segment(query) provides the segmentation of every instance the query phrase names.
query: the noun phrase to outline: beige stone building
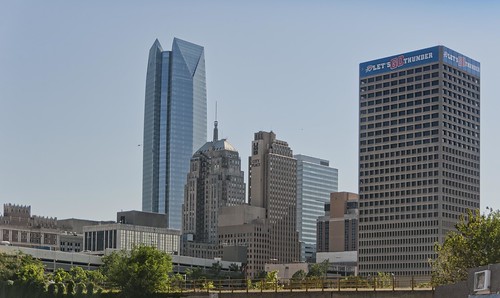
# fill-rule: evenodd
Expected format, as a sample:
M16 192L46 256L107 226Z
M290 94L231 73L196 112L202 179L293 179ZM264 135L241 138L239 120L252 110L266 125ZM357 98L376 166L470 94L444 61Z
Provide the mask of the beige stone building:
M273 132L261 132L256 133L252 146L252 154L249 158L249 206L242 206L226 209L227 217L219 222L219 228L220 234L219 241L224 252L229 251L229 247L244 247L246 250L247 276L252 277L265 269L265 264L272 261L276 263L291 263L300 261L300 250L296 220L296 160L293 156L292 151L286 142L278 140ZM227 254L222 257L228 258Z
M190 171L187 176L187 182L185 186L185 197L183 206L182 227L183 236L182 247L182 255L203 258L212 259L219 256L218 231L218 220L220 208L230 206L245 204L245 191L244 174L241 170L241 161L237 150L225 139L218 140L218 122L215 120L213 141L207 142L195 152L190 161Z
M335 192L330 194L330 203L325 204L325 216L318 218L317 225L317 244L318 252L334 252L357 251L358 215L358 195L354 193L344 192Z
M60 232L57 228L57 218L31 215L31 206L27 206L12 204L4 204L4 211L3 216L0 216L0 227L1 239L4 244L9 244L15 246L38 248L53 250L59 250Z

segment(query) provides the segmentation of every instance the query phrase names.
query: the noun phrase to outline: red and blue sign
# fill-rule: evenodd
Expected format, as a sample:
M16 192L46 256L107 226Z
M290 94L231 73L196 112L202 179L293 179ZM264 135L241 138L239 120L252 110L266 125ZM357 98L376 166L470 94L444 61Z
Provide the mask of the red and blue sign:
M408 68L439 61L439 46L434 47L406 53L388 57L367 62L360 64L360 78L368 76L376 75L385 73L396 70Z
M406 53L379 59L363 63L360 64L360 78L369 76L382 74L396 70L408 68L440 61L440 49L442 49L442 61L445 63L479 77L480 69L480 63L443 46L437 46L433 47Z
M457 52L448 48L443 46L443 62L477 77L480 77L480 63Z

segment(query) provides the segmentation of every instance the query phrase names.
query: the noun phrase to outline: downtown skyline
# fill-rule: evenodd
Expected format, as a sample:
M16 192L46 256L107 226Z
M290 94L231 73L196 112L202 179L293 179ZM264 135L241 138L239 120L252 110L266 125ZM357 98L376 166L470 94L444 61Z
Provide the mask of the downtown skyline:
M297 3L287 6L284 2L235 6L220 2L212 7L201 4L190 12L198 21L191 24L181 21L179 16L193 8L183 4L161 6L125 4L115 9L111 4L98 4L92 9L81 4L71 5L50 1L45 9L39 4L2 4L0 38L0 117L2 148L0 152L0 198L1 202L31 205L35 213L62 218L74 217L108 220L119 210L141 210L142 142L145 78L148 51L153 39L168 41L176 37L204 46L207 69L208 123L213 122L215 101L219 103L218 121L225 124L219 135L227 139L241 152L242 168L248 177L246 159L250 154L250 142L255 131L272 130L289 142L295 153L309 155L329 160L332 167L339 168L339 191L357 192L358 108L358 66L360 62L439 44L455 49L481 62L482 70L481 95L482 99L481 132L481 211L488 207L500 209L494 190L496 170L500 163L494 149L499 145L496 128L500 126L500 119L493 114L500 106L495 100L494 87L498 78L500 42L492 39L500 23L494 16L496 4L471 6L467 4L452 6L423 1L434 10L410 6L403 10L407 15L395 15L389 22L374 17L395 3L389 1L376 5L367 3L363 6L374 13L358 11L362 5L318 2L308 5ZM168 14L170 20L160 20L161 11ZM95 20L91 25L83 22L90 16ZM466 15L470 18L457 21L456 16ZM132 29L129 19L140 24ZM243 12L256 13L255 20ZM438 24L447 24L451 30L445 30ZM393 28L403 21L403 28ZM356 20L349 20L342 15L348 15Z

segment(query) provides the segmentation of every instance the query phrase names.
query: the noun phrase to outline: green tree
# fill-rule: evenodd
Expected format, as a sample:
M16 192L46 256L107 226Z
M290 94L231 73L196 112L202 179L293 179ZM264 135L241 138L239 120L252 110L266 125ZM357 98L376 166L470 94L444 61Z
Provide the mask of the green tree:
M71 275L71 279L76 283L83 282L87 282L87 270L86 272L83 268L76 266L75 266L70 269L69 274Z
M301 269L301 270L296 271L292 276L292 281L303 281L305 279L307 275L305 271Z
M267 289L273 289L276 287L282 288L280 287L282 286L278 286L278 280L279 282L278 274L278 270L272 270L274 271L267 272L265 278L265 283L264 288Z
M12 254L0 253L0 280L16 280L19 278L19 274L23 267L30 265L34 265L43 269L43 265L40 261L35 259L31 256L20 252L16 254Z
M436 244L435 249L437 254L437 258L431 262L433 270L432 277L433 286L453 283L466 279L468 273L467 269L500 262L500 211L494 211L490 209L490 213L481 215L478 211L474 213L470 211L467 216L462 218L456 226L457 231L449 233L446 237L442 245Z
M18 279L24 283L28 283L42 286L45 282L44 268L43 264L41 262L37 263L26 264L22 266L21 267L17 273Z
M183 291L181 290L185 287L184 284L184 276L178 273L173 275L172 275L169 280L169 292L174 292Z
M213 279L217 279L220 278L221 271L222 269L222 265L218 262L214 262L211 267L209 273L210 271L210 275Z
M378 272L376 276L376 287L379 288L388 288L392 286L393 279L392 274L388 273L380 272Z
M168 275L172 270L171 256L152 247L142 245L133 248L128 255L126 252L115 252L108 256L103 258L103 272L107 279L121 289L123 295L127 295L133 297L143 297L165 290L168 283Z
M191 269L186 269L186 274L189 279L193 280L197 280L201 279L206 276L205 275L203 271L203 269L199 268L195 268Z
M312 264L307 275L307 277L322 277L320 278L326 277L327 271L329 264L329 260L327 259L320 263Z
M127 252L123 250L120 251L115 251L110 254L103 257L102 260L103 263L99 270L100 270L105 278L109 276L111 276L119 269L120 265L124 265L123 259L127 258Z
M56 283L66 282L67 281L71 279L71 275L68 272L61 268L58 268L51 274L50 279Z
M307 274L303 269L296 271L292 276L290 280L290 286L293 288L299 288L303 286L303 282L306 280Z
M105 277L104 276L100 270L88 270L87 272L86 270L87 282L87 283L91 283L94 285L98 285L96 286L101 287L103 286L105 281Z

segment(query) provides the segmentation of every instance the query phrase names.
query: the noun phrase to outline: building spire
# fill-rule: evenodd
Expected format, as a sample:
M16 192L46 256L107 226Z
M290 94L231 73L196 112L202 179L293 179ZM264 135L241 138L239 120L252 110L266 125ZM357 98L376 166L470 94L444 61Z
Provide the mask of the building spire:
M218 139L218 129L217 112L217 102L216 100L215 115L214 127L213 134L213 142L216 142Z

